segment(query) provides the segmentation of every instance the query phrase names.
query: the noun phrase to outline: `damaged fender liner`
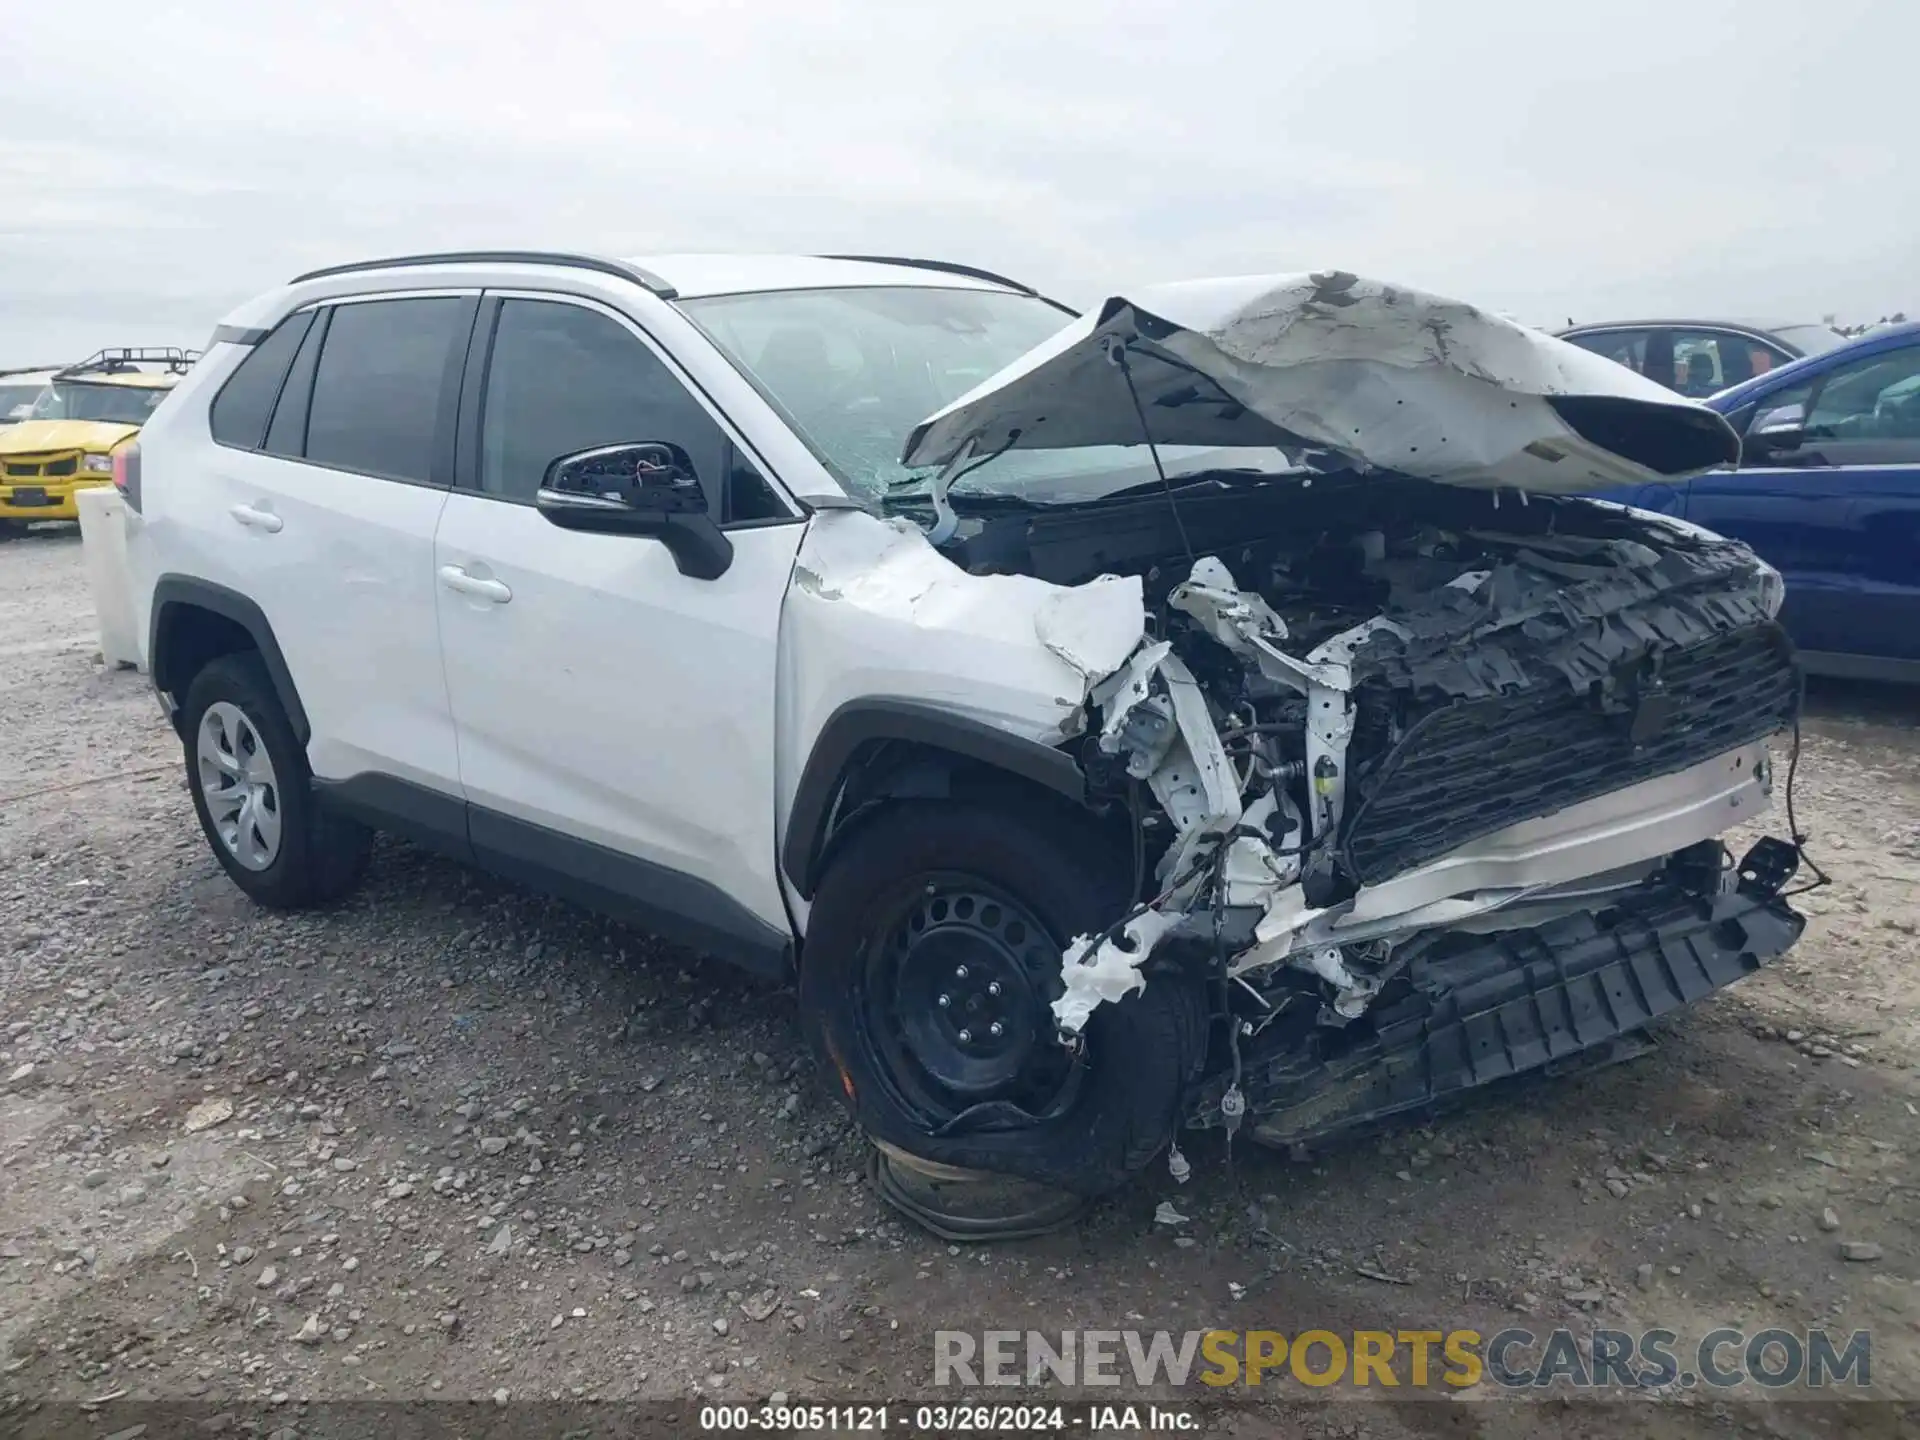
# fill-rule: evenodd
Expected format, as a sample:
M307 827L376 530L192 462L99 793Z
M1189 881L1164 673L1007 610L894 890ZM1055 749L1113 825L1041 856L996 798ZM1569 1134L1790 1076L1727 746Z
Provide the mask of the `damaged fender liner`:
M1606 928L1591 914L1575 914L1532 929L1472 937L1425 937L1407 972L1413 992L1381 1004L1367 1018L1369 1032L1355 1044L1353 1030L1316 1029L1307 1040L1248 1044L1241 1083L1254 1139L1278 1146L1307 1141L1402 1112L1427 1108L1476 1087L1589 1053L1758 969L1796 943L1804 918L1751 883L1710 898L1670 881L1643 886L1611 910ZM1219 1126L1226 1079L1209 1080L1189 1114L1191 1126Z
M902 700L872 699L844 703L828 718L809 756L790 809L781 856L782 869L802 896L811 898L819 879L819 867L836 804L850 763L864 745L882 740L915 744L1002 770L1051 790L1076 803L1085 803L1084 773L1068 753L928 704Z

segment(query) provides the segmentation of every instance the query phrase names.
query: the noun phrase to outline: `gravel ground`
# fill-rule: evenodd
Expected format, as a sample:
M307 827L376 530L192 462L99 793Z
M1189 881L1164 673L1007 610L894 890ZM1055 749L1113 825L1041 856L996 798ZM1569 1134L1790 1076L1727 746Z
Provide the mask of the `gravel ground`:
M54 526L0 548L0 1430L53 1404L111 1396L300 1406L333 1399L872 1398L928 1392L935 1328L1505 1328L1868 1328L1874 1395L1920 1398L1920 764L1920 696L1862 687L1816 691L1800 769L1798 809L1835 884L1809 898L1810 935L1785 961L1663 1026L1638 1060L1489 1097L1465 1112L1303 1158L1190 1143L1194 1180L1180 1188L1158 1167L1067 1234L1003 1247L954 1249L893 1220L865 1184L863 1146L817 1087L783 990L397 843L380 843L367 886L337 911L289 918L251 907L222 876L195 825L178 754L142 676L100 667L76 535ZM1900 1407L1724 1402L1686 1388L1568 1408L1482 1387L1412 1404L1378 1388L1312 1392L1290 1385L1209 1417L1216 1434L1519 1436L1547 1423L1567 1433L1684 1434L1712 1424L1789 1435L1890 1427ZM1185 1220L1155 1223L1168 1199Z

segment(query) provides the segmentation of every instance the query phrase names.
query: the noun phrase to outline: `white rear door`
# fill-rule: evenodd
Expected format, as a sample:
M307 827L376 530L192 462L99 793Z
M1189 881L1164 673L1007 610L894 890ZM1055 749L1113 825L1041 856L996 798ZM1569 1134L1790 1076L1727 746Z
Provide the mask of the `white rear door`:
M477 296L447 294L336 303L294 316L268 337L215 398L210 414L216 443L205 449L205 518L193 540L206 551L196 574L225 581L260 606L273 631L311 724L308 758L316 776L329 781L384 774L458 796L458 769L450 708L440 660L432 545L451 476L452 405ZM258 390L269 391L264 433L254 423Z

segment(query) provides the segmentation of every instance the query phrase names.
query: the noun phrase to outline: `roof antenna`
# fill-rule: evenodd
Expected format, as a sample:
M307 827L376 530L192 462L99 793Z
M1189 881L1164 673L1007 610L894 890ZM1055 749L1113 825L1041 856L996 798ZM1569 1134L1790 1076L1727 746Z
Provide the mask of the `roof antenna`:
M1164 468L1130 369L1125 341L1117 337L1109 337L1106 342L1107 359L1121 370L1141 427L1143 441L1147 445L1157 474L1166 496L1175 527L1190 563L1197 562L1198 557L1185 527L1179 504Z

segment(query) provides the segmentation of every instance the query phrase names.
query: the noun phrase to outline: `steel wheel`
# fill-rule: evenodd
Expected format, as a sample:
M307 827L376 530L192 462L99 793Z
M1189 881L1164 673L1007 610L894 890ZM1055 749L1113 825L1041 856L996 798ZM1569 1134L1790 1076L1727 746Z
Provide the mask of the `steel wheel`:
M266 746L253 722L235 703L219 700L205 710L198 728L196 751L200 785L206 808L220 842L237 863L250 871L263 871L273 864L280 851L282 824L279 784Z
M971 876L936 874L896 898L884 935L869 953L862 1018L868 1039L913 1107L936 1126L973 1107L998 1100L1029 1114L1042 1114L1060 1102L1076 1077L1074 1056L1057 1043L1049 1006L1058 989L1059 947L1041 924L1020 902Z

